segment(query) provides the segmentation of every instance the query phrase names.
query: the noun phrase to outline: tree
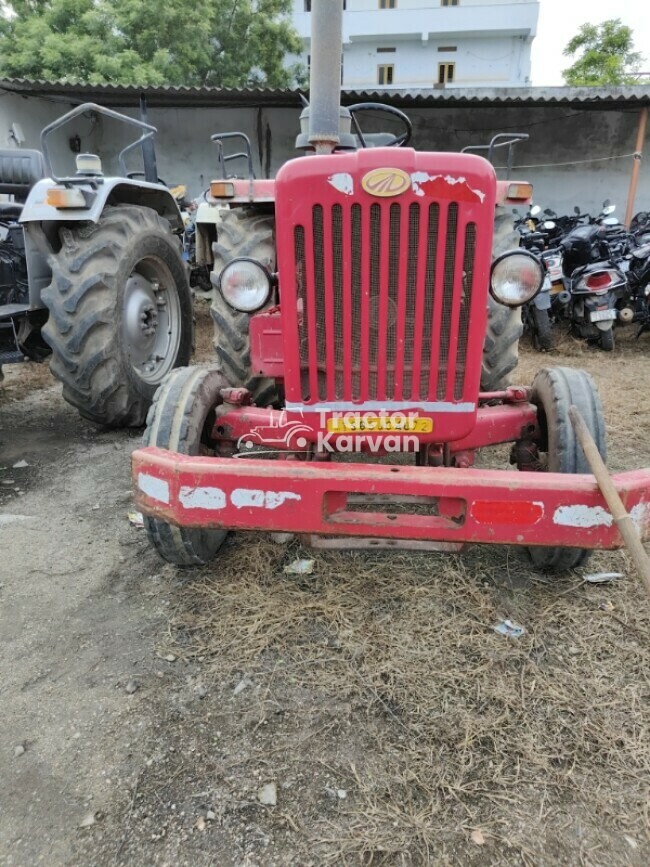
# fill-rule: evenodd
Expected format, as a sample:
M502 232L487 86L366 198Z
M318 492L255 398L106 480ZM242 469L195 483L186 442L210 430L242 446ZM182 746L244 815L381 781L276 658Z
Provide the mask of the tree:
M583 52L572 66L563 71L565 82L572 86L598 86L635 84L638 80L637 74L642 60L642 55L634 50L633 32L629 27L622 24L620 19L605 20L601 25L584 24L563 51L566 56L573 57L579 52Z
M0 0L0 76L36 79L123 84L245 87L252 86L287 87L303 79L301 64L285 67L285 55L301 53L301 43L287 16L292 0L175 0L6 0L5 4Z

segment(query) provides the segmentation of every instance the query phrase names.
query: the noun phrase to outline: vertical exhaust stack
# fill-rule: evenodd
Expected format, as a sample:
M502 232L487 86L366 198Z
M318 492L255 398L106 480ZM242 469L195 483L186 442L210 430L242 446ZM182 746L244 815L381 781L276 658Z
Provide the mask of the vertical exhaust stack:
M331 153L340 141L340 125L342 111L340 107L343 5L342 0L312 0L311 23L311 65L310 76L309 145L318 153ZM348 119L347 127L349 130L349 112L343 110Z

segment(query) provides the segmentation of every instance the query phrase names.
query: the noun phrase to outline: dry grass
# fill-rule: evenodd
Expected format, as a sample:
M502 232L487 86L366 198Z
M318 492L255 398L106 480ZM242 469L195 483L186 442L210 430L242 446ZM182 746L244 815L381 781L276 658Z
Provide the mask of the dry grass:
M243 672L261 685L260 698L299 691L306 725L315 708L345 701L349 711L350 739L342 762L338 740L324 734L300 752L291 737L272 741L284 764L325 761L346 783L351 795L337 817L304 816L311 851L320 853L318 863L405 864L444 863L623 864L648 842L647 798L650 776L648 606L631 576L607 587L587 585L578 575L550 584L535 582L520 557L501 550L475 550L464 556L319 554L313 577L285 576L283 566L301 552L249 536L230 542L214 571L184 587L182 605L172 624L187 653L211 658L220 679L236 679ZM527 634L519 640L502 638L491 627L507 616L527 627ZM622 567L619 555L600 555L593 567ZM480 849L469 840L472 830L480 829L488 844ZM614 839L621 853L611 852Z
M650 779L650 610L624 553L596 554L582 573L548 581L533 573L515 549L472 548L459 557L431 554L307 552L295 542L284 548L259 535L243 534L229 540L214 566L183 580L171 629L185 656L204 659L216 684L233 686L244 674L254 684L240 717L224 707L224 750L232 750L239 773L289 781L276 814L265 816L265 831L276 836L276 863L363 865L642 865L650 863L649 783ZM616 470L650 462L650 445L645 434L650 420L650 348L626 335L613 355L591 351L569 338L561 338L557 350L545 358L524 349L518 381L529 382L539 366L561 364L585 367L595 376L603 395L610 433L610 463ZM313 576L289 576L282 569L297 556L316 557ZM518 640L501 637L491 628L507 616L526 627L526 634ZM585 584L583 575L593 571L621 571L625 577L608 585ZM323 792L342 785L349 795L334 806Z

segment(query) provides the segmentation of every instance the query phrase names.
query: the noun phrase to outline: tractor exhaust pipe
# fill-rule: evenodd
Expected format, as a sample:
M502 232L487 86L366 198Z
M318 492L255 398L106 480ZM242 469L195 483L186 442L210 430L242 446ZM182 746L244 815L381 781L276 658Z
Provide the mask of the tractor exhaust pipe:
M310 76L309 145L318 153L324 154L331 153L340 141L340 129L341 112L340 105L343 5L342 0L312 0L311 23L311 63ZM344 110L348 118L350 113Z

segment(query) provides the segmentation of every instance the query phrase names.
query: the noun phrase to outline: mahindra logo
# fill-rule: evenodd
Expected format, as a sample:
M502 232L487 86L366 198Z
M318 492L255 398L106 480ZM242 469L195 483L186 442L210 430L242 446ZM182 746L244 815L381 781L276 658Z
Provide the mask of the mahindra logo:
M393 197L401 194L407 190L411 184L411 178L407 173L399 169L391 168L378 168L367 173L362 179L361 183L364 190L369 194L378 197Z

